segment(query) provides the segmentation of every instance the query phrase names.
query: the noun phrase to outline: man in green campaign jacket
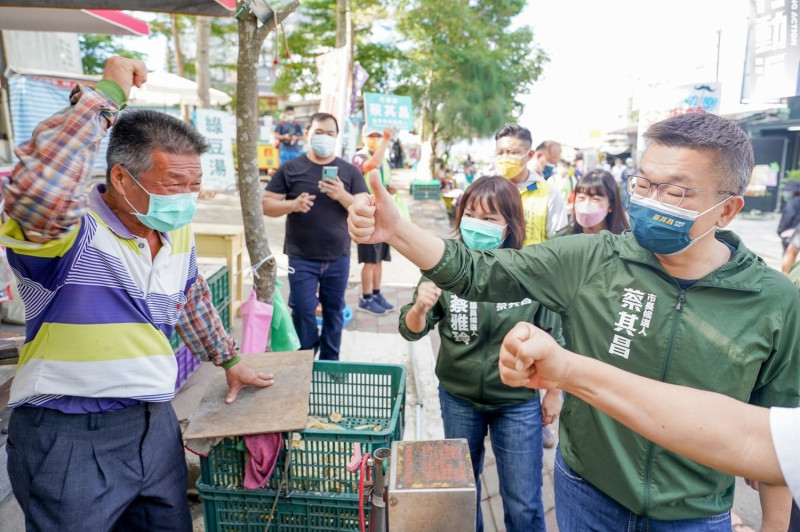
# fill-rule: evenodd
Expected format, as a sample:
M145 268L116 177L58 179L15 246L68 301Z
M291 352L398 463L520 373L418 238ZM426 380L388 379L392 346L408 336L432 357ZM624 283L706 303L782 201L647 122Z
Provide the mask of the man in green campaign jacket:
M569 236L519 250L471 251L458 242L436 238L398 217L388 193L360 199L350 207L349 230L355 242L385 241L416 264L437 286L470 300L499 302L530 297L562 315L564 335L568 349L648 378L722 393L759 406L800 406L800 295L787 279L746 248L735 234L722 230L744 206L743 195L753 168L752 145L744 132L732 122L711 114L694 113L674 117L653 125L644 136L650 141L637 175L630 178L632 231L617 236L609 233ZM561 415L560 450L556 458L556 513L560 530L729 530L735 479L671 453L641 437L575 397L568 395ZM762 485L763 530L786 530L791 499L787 488Z

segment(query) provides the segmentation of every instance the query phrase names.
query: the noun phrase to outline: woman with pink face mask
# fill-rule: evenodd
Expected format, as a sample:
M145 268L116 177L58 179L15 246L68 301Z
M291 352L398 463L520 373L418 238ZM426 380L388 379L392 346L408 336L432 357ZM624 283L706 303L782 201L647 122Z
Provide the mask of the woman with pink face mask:
M575 188L574 211L570 224L555 236L560 236L583 233L590 234L596 234L603 230L607 230L615 234L619 234L630 228L626 212L622 204L619 189L611 173L601 169L594 169L584 175L577 184Z

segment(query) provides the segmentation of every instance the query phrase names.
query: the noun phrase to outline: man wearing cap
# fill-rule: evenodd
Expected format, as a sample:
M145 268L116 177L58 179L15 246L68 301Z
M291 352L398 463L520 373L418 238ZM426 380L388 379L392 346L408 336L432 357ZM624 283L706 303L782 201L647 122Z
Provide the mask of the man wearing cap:
M301 154L301 145L303 138L303 131L301 126L296 120L293 106L287 106L284 111L283 118L278 124L275 129L275 138L279 141L279 157L281 166L287 162L296 158Z
M391 260L389 244L384 243L358 244L358 262L363 264L361 275L362 287L362 295L359 301L358 310L364 312L375 315L382 315L394 309L394 305L388 302L380 292L382 277L382 262ZM393 128L387 128L383 130L365 127L362 136L363 147L353 157L352 163L361 170L365 176L371 169L377 169L380 173L382 185L392 194L397 191L391 184L391 168L385 156L393 134ZM370 183L366 182L372 194Z

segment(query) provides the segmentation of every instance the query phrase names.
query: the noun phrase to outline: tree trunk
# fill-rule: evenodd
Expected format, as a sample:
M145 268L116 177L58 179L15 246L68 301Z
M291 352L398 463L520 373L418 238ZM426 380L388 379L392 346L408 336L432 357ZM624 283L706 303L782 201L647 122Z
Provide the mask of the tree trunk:
M276 262L272 255L265 229L261 202L262 192L260 183L257 157L258 123L258 98L257 75L260 49L267 36L275 30L276 26L299 6L298 0L294 0L283 10L277 13L265 24L258 28L256 17L246 8L238 18L238 31L239 39L237 69L237 103L236 108L237 130L238 184L243 217L246 244L251 264L258 265L253 283L260 301L272 303L274 295L276 275Z
M210 100L210 61L209 57L211 28L211 18L202 16L198 16L196 22L196 37L197 41L196 64L196 80L198 88L198 96L200 103L199 107L207 109L211 107Z
M431 129L429 140L431 144L431 155L430 168L433 179L438 179L438 173L436 172L437 158L437 154L438 142L439 140L437 135L438 131L438 125L435 120L435 113L432 112L431 115L432 124Z
M173 42L176 70L176 74L181 77L185 77L185 73L183 59L180 48L180 39L179 35L180 31L178 18L178 14L170 14L171 21Z
M347 37L347 13L349 9L350 0L337 0L337 14L336 37L336 47L338 48L346 45Z

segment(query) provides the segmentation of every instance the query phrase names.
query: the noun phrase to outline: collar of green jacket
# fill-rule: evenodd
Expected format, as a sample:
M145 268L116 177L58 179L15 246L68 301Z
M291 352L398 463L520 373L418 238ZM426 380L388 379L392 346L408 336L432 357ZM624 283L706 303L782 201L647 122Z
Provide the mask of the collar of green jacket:
M768 267L762 259L748 249L737 235L731 231L721 230L716 233L717 239L728 243L737 250L728 262L713 272L697 282L695 286L711 286L735 290L754 292L761 292L764 274L764 269ZM638 244L630 231L625 231L622 238L616 239L618 253L621 259L636 262L647 265L671 278L653 253L643 248Z

